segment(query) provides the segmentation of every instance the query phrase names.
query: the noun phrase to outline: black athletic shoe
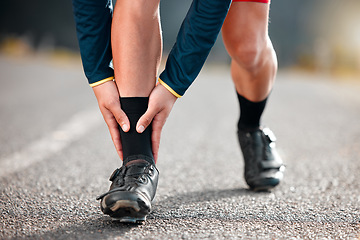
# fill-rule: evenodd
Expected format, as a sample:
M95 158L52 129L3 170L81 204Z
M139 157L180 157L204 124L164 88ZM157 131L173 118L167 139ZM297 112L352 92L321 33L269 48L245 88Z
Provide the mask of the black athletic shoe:
M282 179L285 168L282 161L275 148L275 143L276 139L275 136L271 130L267 128L262 129L258 127L257 129L247 130L238 130L238 138L244 158L245 166L245 179L250 188L255 191L266 191L278 185Z
M137 162L120 168L115 170L109 179L112 183L108 192L98 197L97 200L101 200L100 204L103 213L109 215L115 220L120 220L120 222L138 223L146 220L146 216L151 212L151 203L155 196L158 180L159 172L155 166L147 162Z

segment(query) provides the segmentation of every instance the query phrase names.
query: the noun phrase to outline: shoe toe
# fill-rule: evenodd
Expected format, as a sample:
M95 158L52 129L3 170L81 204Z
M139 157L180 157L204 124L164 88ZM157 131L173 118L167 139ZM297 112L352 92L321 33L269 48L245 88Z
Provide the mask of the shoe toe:
M106 214L113 215L118 212L126 209L132 212L137 213L148 214L151 210L151 204L149 200L139 192L121 191L115 191L104 197L101 202L101 210Z
M250 179L247 179L247 183L250 187L252 189L256 191L260 191L269 190L277 186L283 178L283 171L279 171L278 169L269 169L271 170L264 171L260 173L257 176Z

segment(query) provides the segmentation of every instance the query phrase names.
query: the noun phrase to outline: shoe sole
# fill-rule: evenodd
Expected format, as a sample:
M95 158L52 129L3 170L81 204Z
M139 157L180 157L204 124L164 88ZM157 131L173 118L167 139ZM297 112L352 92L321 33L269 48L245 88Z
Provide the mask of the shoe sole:
M251 190L255 191L256 192L265 191L269 191L274 188L280 183L284 176L284 172L285 168L283 165L275 174L271 175L260 177L256 179L252 179L248 184Z
M143 224L146 220L146 216L142 218L125 217L118 218L112 217L113 222L114 221L118 221L122 223L140 224Z
M143 223L146 219L146 216L151 212L149 211L140 211L142 210L138 202L134 201L126 200L119 200L110 206L102 205L103 211L106 214L110 215L110 216L113 220L122 222L123 223L130 223L139 224Z
M269 191L274 188L280 183L280 179L273 178L269 178L267 179L263 179L256 184L256 186L250 186L250 189L256 192L267 191Z

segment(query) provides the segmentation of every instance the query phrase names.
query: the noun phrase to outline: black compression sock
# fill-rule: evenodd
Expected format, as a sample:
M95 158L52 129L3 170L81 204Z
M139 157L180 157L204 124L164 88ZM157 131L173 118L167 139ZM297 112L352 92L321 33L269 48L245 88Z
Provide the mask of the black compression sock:
M140 159L145 160L151 164L155 164L154 158L152 153L151 138L151 124L147 127L143 133L139 134L136 130L136 125L140 117L147 111L149 97L121 97L120 99L121 107L129 119L130 123L130 130L127 132L123 132L120 126L119 127L123 151L123 163L124 165L131 161Z
M240 118L238 122L238 129L251 129L258 128L260 125L260 119L263 112L265 108L268 97L263 100L259 102L254 102L250 101L239 94L237 93L238 98L240 106Z

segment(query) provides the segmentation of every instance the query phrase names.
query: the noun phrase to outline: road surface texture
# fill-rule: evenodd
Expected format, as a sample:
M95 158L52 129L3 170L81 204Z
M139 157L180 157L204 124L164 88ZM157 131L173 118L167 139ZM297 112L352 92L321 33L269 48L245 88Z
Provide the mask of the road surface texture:
M114 149L106 126L97 107L97 103L91 89L87 84L79 60L57 61L37 57L20 59L1 57L0 63L0 239L343 239L359 239L360 235L360 82L340 81L324 75L313 75L289 71L280 72L262 121L274 131L278 139L277 146L287 166L285 178L281 185L271 192L255 193L248 190L243 178L243 163L236 136L236 123L239 112L235 94L227 67L207 65L186 95L177 102L164 130L158 164L160 179L154 210L143 225L132 225L115 222L101 213L96 196L108 190L110 173L121 164Z

